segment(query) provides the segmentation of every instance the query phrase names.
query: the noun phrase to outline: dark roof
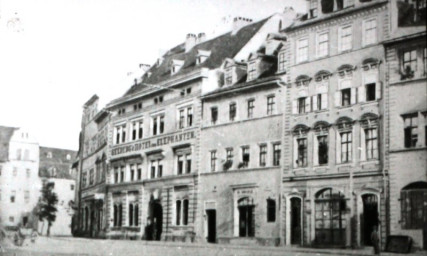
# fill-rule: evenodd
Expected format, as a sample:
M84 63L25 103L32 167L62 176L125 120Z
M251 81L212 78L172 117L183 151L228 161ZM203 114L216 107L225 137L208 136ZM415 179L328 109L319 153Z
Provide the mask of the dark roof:
M292 25L288 27L283 30L284 32L288 32L293 30L296 29L310 25L317 24L320 22L333 19L345 15L361 10L368 9L378 5L378 6L384 4L388 2L387 0L377 0L379 1L369 2L365 3L357 7L351 7L325 14L321 17L316 18L308 19L306 14L299 17L301 18L297 19L296 19ZM321 12L321 4L319 7L319 12Z
M144 76L141 84L134 85L126 92L124 96L139 92L146 88L143 84L155 84L166 80L174 76L184 75L202 67L211 69L218 68L223 62L225 58L233 58L248 42L259 30L266 22L270 18L266 18L262 20L243 27L234 35L230 32L196 45L192 49L186 53L185 50L185 44L178 45L171 49L163 56L163 60L160 65L154 64L146 73L152 74L149 76ZM175 74L171 76L170 67L170 63L173 59L180 60L184 60L183 67ZM202 64L196 65L196 58L199 50L211 51L210 55Z
M3 162L8 161L8 157L9 145L10 140L15 130L19 129L18 128L12 127L0 126L0 162Z
M71 176L70 171L71 167L77 156L77 152L73 150L61 149L58 148L40 147L39 156L40 161L39 164L39 176L42 177L47 178L51 177L67 179L72 179L75 178ZM51 154L51 158L48 158L49 151ZM69 159L67 159L67 155L71 155ZM56 175L52 174L56 173Z

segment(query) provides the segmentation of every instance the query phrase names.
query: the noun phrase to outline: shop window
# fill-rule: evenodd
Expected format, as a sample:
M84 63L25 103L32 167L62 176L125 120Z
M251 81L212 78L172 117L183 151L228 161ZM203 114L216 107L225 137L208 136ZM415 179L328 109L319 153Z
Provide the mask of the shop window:
M273 199L269 199L271 198L267 199L267 222L275 222L276 220L276 201Z
M425 207L427 204L427 182L422 181L412 183L401 190L400 198L401 204L401 219L400 221L403 229L422 229L427 221L427 208Z

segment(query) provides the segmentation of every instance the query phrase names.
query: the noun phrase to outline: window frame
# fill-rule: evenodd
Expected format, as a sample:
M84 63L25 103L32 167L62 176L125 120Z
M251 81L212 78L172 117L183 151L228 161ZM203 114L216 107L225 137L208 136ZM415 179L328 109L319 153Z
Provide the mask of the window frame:
M376 18L368 18L370 19L363 20L362 27L363 27L362 34L362 43L364 47L367 46L375 44L378 42L378 23ZM370 22L375 22L375 26L369 27L368 26Z
M273 143L273 166L280 166L281 156L281 143Z
M329 31L325 31L317 33L316 38L316 57L319 58L325 57L329 55L329 35ZM325 36L326 34L326 41L325 39L321 40L322 36ZM324 45L325 43L326 45L326 46Z
M339 163L348 163L352 162L353 156L352 157L353 151L352 153L353 140L353 136L352 131L346 131L348 130L344 131L340 131L339 134L339 135L341 138L341 142L340 140L341 146L341 153L340 151L341 157L341 162ZM343 138L346 137L346 139L344 142ZM344 152L344 147L347 150L345 151ZM343 157L346 156L345 158Z
M297 155L297 160L296 164L297 168L301 168L309 166L308 165L308 138L306 137L298 137L297 139L296 137ZM299 143L302 142L304 143Z
M267 144L260 144L259 147L259 166L261 167L265 167L267 164Z
M275 106L276 102L275 101L275 95L270 95L268 96L267 97L267 115L271 115L275 114L275 108L276 110Z
M247 100L247 118L250 119L254 117L254 109L255 107L254 102L255 104L255 99L251 99Z
M301 63L307 61L308 61L309 49L309 41L307 37L305 37L297 40L296 47L296 63ZM304 43L304 45L300 45L302 44L303 41ZM305 52L302 52L303 51Z

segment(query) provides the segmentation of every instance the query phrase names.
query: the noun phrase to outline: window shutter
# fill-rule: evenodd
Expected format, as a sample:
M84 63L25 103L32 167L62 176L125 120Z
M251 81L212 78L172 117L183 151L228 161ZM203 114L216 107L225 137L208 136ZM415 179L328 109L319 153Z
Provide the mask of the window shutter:
M297 168L298 167L297 163L298 157L298 147L297 140L294 136L293 141L293 164L294 168Z
M360 149L361 147L360 154L360 161L366 161L366 142L365 133L365 129L361 128L360 129Z
M311 105L310 102L311 104L311 99L310 97L306 97L305 104L305 113L311 112L310 105Z
M312 107L313 111L317 111L318 110L317 107L318 106L317 99L317 95L313 95L315 96L312 96Z
M318 156L319 151L318 148L318 137L316 136L314 136L313 147L313 165L315 166L319 165Z
M292 103L292 112L293 114L297 114L298 112L298 100L293 100Z
M356 104L356 88L352 87L354 88L351 88L351 94L350 103L352 104Z
M381 97L381 89L382 89L381 87L382 83L380 82L376 82L375 87L376 85L375 91L376 89L375 93L376 99L380 99Z
M327 93L323 93L322 95L321 93L321 107L322 111L324 109L328 109L328 95Z
M335 99L334 97L335 102L335 106L337 107L341 106L341 91L337 91L336 93L335 91Z
M366 87L364 86L367 86L363 84L362 86L358 87L358 102L365 102L366 100Z
M341 163L341 136L339 132L337 130L336 135L336 163Z

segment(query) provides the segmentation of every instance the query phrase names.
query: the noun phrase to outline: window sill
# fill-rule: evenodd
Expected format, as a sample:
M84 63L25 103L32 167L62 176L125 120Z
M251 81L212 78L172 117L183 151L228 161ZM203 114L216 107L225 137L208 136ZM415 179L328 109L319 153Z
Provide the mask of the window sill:
M404 148L400 149L390 150L390 153L399 153L415 151L420 151L427 150L427 146L418 146L420 147Z

